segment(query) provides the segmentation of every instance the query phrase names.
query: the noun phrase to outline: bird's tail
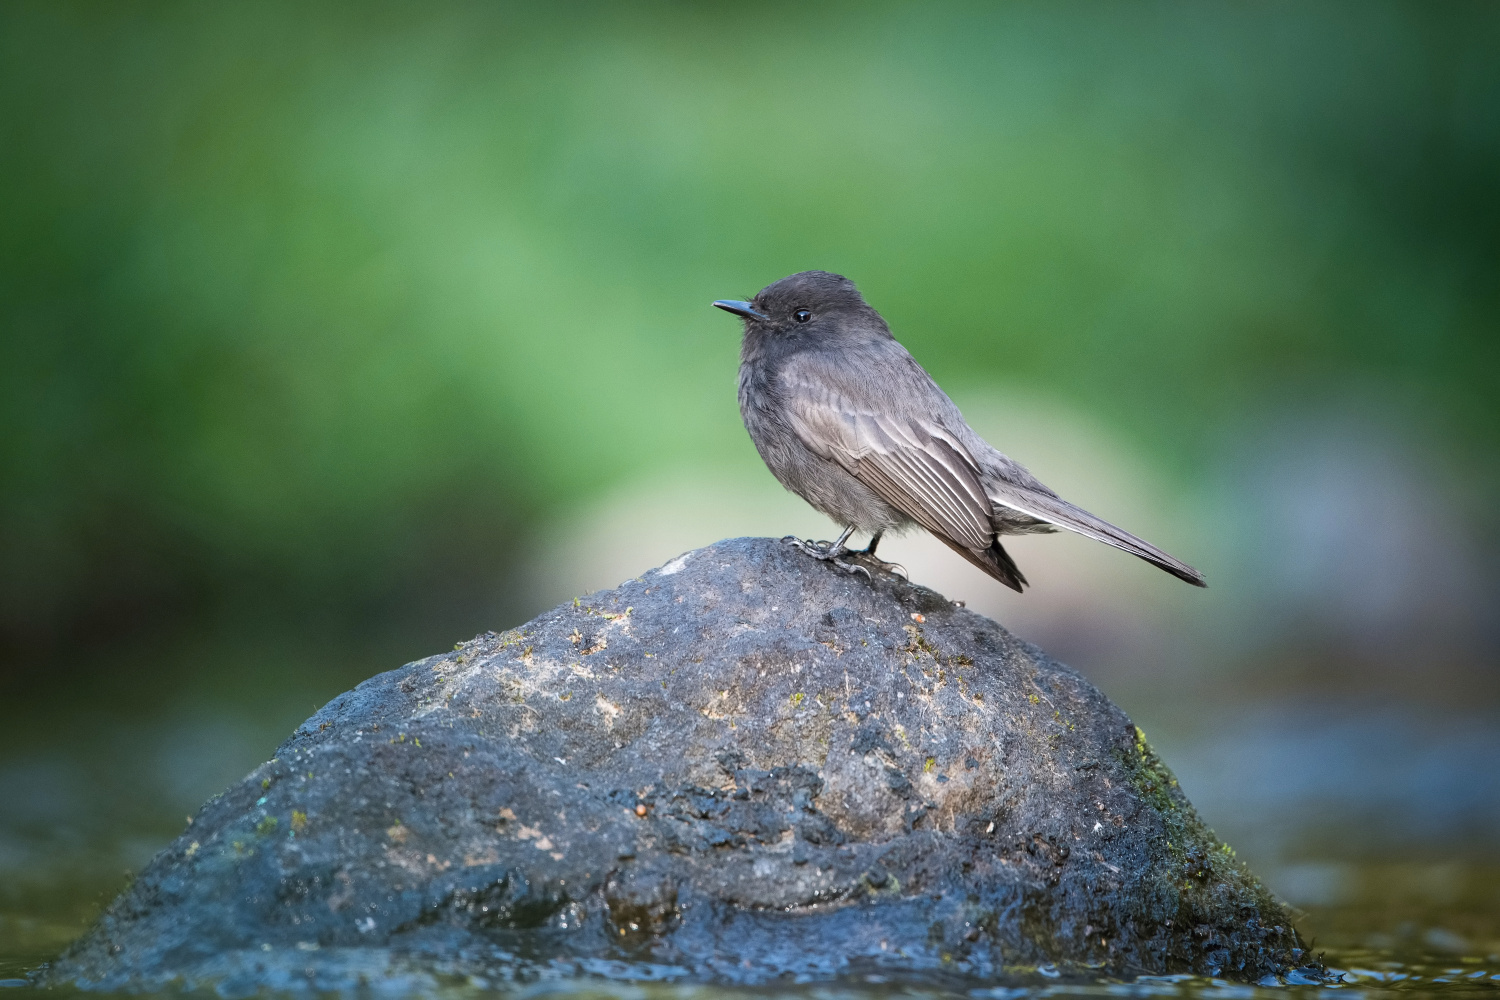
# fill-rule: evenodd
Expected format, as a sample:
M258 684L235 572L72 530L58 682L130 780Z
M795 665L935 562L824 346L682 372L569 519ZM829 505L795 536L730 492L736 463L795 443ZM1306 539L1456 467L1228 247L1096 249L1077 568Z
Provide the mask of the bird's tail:
M985 485L994 502L1128 552L1195 586L1206 587L1206 580L1196 569L1143 540L1050 493L1044 493L1008 482L989 479Z
M1027 583L1025 578L1012 558L996 538L987 549L977 551L969 548L940 534L934 533L936 537L981 570L1019 593Z

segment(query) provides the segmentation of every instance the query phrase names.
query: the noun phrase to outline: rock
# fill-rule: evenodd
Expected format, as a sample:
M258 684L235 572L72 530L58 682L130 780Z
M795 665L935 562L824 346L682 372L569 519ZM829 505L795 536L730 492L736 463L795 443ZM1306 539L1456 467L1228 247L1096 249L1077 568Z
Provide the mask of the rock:
M640 578L372 679L328 703L247 778L204 806L194 821L42 978L94 988L340 989L379 979L392 988L427 988L459 976L490 983L574 975L743 983L878 976L935 980L1194 973L1251 981L1286 973L1307 961L1286 910L1207 829L1132 722L1082 677L984 618L890 575L850 576L768 539L734 539L686 554Z

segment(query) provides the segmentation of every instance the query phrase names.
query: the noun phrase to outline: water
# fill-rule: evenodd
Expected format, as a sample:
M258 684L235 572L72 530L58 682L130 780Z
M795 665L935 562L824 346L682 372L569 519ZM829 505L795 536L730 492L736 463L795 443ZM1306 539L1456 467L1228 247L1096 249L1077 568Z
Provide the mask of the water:
M1337 990L1348 997L1409 994L1500 995L1500 755L1500 725L1488 708L1453 709L1413 702L1196 696L1163 698L1115 693L1148 733L1206 819L1271 886L1301 912L1298 927L1343 979L1338 985L1249 986L1178 977L1091 983L1067 982L1047 969L1018 971L1004 983L980 990L868 982L750 992L816 998L965 995L980 1000L1027 996L1276 996ZM26 973L57 954L182 826L201 801L252 769L316 706L360 678L365 656L241 645L245 671L221 660L212 675L201 670L204 652L191 648L153 658L151 671L123 668L94 682L87 703L41 698L13 703L0 755L0 984L27 995ZM551 982L523 992L642 999L748 992L682 986ZM417 988L416 993L485 993L485 984L462 982Z
M1500 869L1476 867L1435 873L1440 884L1457 875L1472 895L1442 904L1380 894L1344 904L1307 910L1300 925L1318 941L1328 967L1340 976L1339 983L1265 982L1255 986L1189 976L1145 976L1131 981L1065 982L1053 968L1017 970L1001 985L956 989L887 982L877 976L861 982L751 990L683 985L586 982L546 983L513 991L526 996L559 995L630 1000L787 996L826 1000L896 997L969 997L978 1000L1010 1000L1024 997L1195 996L1250 1000L1337 992L1350 1000L1388 995L1500 996L1500 909L1495 905ZM26 918L11 914L0 923L0 988L13 987L17 998L33 992L24 976L58 950L79 928L76 922ZM467 996L491 992L487 984L472 980L369 990L373 993ZM1357 870L1372 885L1417 884L1435 874L1420 867L1393 870L1391 866L1371 865Z

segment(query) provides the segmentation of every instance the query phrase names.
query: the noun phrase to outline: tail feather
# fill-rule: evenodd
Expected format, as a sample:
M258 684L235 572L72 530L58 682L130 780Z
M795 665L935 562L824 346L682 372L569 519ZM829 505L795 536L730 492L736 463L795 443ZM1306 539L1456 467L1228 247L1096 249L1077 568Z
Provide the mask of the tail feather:
M991 479L986 482L992 500L999 504L1113 546L1138 557L1195 586L1206 587L1206 580L1200 572L1162 550L1059 497L1007 482Z
M971 549L942 535L934 533L936 537L981 570L1017 592L1021 593L1027 581L1012 558L997 538L991 544L989 548L982 550Z

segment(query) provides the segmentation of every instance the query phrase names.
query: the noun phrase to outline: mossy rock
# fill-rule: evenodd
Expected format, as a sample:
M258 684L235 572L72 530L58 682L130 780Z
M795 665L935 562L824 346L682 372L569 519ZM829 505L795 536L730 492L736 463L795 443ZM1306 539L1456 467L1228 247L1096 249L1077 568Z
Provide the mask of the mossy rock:
M1185 972L1255 981L1307 962L1288 912L1203 824L1137 727L1084 678L982 617L899 578L850 576L768 539L735 539L687 554L637 579L372 679L324 706L252 775L212 801L45 976L47 983L105 987L212 986L225 993L353 986L376 978L419 988L456 976L498 982L573 975L743 983L868 977L997 982L1058 975L1085 979Z

